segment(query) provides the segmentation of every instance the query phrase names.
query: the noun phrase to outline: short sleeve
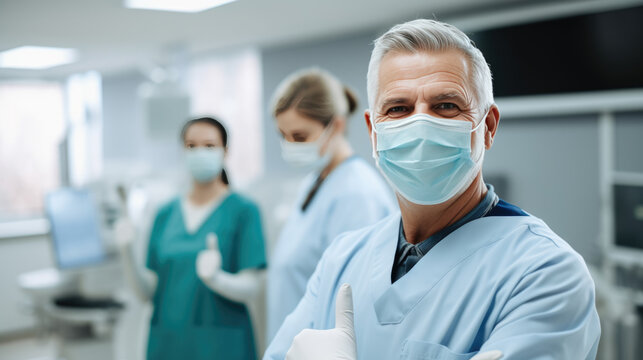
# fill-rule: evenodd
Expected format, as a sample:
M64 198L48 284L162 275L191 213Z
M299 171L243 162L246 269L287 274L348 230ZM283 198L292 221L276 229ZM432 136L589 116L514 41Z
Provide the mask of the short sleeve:
M261 219L259 210L255 204L250 203L242 210L239 226L239 237L238 270L253 268L262 268L266 267L266 262L264 236L262 228Z

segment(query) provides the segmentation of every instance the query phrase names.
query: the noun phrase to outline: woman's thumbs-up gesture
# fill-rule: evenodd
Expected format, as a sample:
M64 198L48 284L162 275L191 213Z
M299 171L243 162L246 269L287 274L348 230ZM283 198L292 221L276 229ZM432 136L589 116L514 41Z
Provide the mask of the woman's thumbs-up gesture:
M218 245L218 239L215 233L208 233L206 240L206 249L199 252L196 262L196 268L197 274L201 280L207 284L213 280L220 271L222 262L221 255Z

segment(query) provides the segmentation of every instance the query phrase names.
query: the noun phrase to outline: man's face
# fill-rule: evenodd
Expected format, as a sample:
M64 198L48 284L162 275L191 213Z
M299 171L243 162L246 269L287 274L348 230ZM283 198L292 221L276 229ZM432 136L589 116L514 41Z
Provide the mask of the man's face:
M374 123L403 119L418 113L424 113L435 117L457 121L470 121L474 128L486 116L481 111L471 76L471 66L463 54L456 50L449 50L438 52L421 52L417 53L401 52L388 52L380 62L378 90L372 113L367 112L367 125L370 129L369 117ZM486 149L490 147L495 129L485 129L483 124L472 136L471 148L475 150L477 141L485 142ZM492 110L497 115L495 105ZM479 154L472 154L476 159Z
M385 55L381 62L379 70L379 87L372 115L374 122L389 121L408 117L418 113L423 113L440 118L464 121L471 121L476 125L484 114L480 113L477 99L471 76L471 67L465 57L458 50L449 50L441 52L422 52L418 53L392 52Z

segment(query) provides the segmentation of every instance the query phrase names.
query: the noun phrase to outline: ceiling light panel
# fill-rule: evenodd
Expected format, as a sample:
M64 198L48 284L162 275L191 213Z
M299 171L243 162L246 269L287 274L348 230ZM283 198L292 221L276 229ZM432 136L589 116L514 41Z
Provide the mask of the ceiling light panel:
M24 46L0 52L0 68L29 69L45 69L70 63L75 62L77 58L77 52L75 49L32 46Z
M125 7L133 9L139 9L154 10L167 11L191 13L199 12L235 1L237 0L125 0Z

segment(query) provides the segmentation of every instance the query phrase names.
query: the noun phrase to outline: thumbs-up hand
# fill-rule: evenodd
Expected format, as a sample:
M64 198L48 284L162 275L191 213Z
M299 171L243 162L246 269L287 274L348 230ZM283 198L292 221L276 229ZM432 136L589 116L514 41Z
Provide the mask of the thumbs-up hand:
M207 284L220 272L222 260L218 245L218 239L215 233L209 233L206 238L207 248L199 252L196 262L196 268L197 274L201 280Z
M336 309L335 313L336 321L334 329L324 330L318 330L306 329L302 331L295 337L291 346L286 356L286 360L356 360L357 356L353 317L353 310L352 291L349 284L343 284L339 289L336 300Z
M119 250L123 250L130 246L135 240L136 236L136 231L134 226L130 220L126 217L120 217L116 222L114 226L114 238L116 246Z

